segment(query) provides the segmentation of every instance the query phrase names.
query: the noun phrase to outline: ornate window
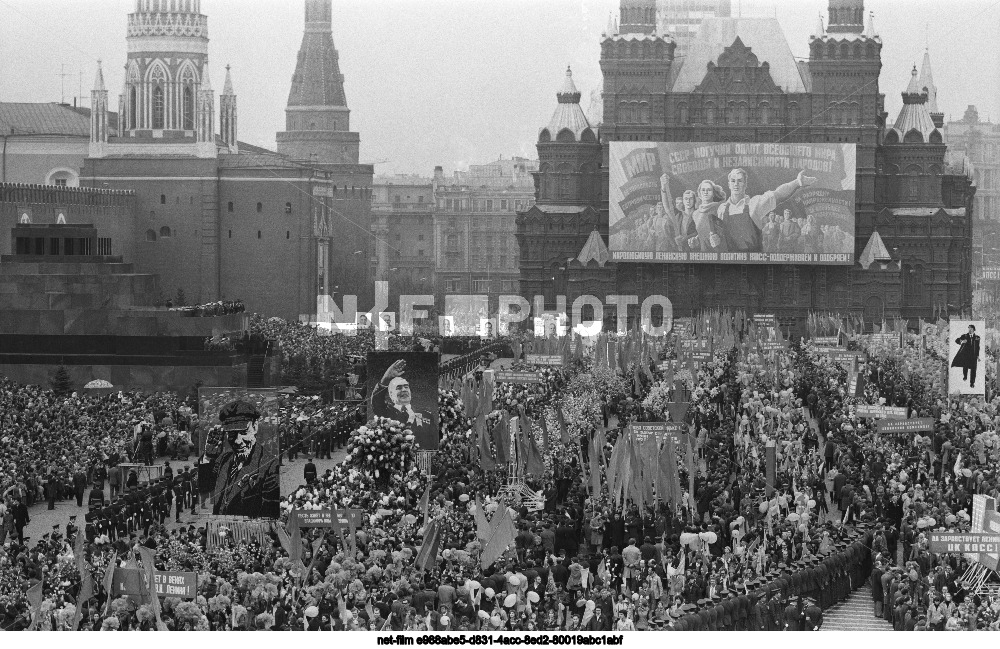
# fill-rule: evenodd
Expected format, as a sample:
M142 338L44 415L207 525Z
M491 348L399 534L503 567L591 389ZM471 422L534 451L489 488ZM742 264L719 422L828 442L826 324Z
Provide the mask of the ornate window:
M689 122L689 118L688 107L687 103L680 103L678 107L679 123L682 124L686 124Z
M154 87L152 95L152 129L164 129L165 109L164 92L162 86L158 85Z
M183 90L182 106L183 116L183 130L194 130L194 104L192 88L190 85L186 85Z
M761 102L758 107L759 117L760 124L764 125L768 125L770 122L770 108L769 103L765 102Z
M716 108L714 102L707 102L704 107L705 113L705 124L715 124L716 120Z

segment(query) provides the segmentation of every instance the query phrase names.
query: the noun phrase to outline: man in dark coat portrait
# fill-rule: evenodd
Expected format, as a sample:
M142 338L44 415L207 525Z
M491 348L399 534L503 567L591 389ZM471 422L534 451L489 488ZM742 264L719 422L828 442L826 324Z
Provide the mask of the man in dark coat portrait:
M975 325L969 325L968 332L955 340L960 347L950 366L962 368L963 374L963 381L970 380L970 388L975 388L977 368L980 351L980 338L976 333Z
M206 453L201 460L199 470L208 472L213 479L214 514L277 518L280 494L279 475L279 457L277 453L265 454L264 446L258 441L257 436L261 415L252 403L242 400L236 400L221 409L219 416L227 443L224 448L213 445L206 445Z

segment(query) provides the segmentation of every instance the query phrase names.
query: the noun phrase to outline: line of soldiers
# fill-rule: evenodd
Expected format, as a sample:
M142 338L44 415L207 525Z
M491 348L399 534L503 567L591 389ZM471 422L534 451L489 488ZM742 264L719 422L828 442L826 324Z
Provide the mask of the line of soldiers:
M825 557L814 556L789 566L781 564L762 578L753 580L741 589L723 592L711 598L683 605L681 614L672 627L676 631L736 630L757 631L815 631L822 626L823 610L846 598L853 590L864 583L871 569L871 545L873 534L869 531L856 530L849 533L846 540L838 542L835 550Z
M351 411L338 415L338 419L331 421L324 419L314 422L307 420L300 422L292 420L288 427L283 424L279 427L282 443L289 461L295 460L300 453L320 459L331 459L333 452L346 446L350 435L364 419L364 408L357 412Z
M174 475L172 471L146 484L129 488L109 505L104 506L103 485L98 483L91 492L89 503L90 510L85 514L85 530L88 541L92 541L99 535L106 534L110 539L127 538L130 533L138 529L148 530L152 523L164 524L174 510L176 522L184 511L190 510L192 515L197 514L198 496L198 486L197 467L184 466L183 470Z

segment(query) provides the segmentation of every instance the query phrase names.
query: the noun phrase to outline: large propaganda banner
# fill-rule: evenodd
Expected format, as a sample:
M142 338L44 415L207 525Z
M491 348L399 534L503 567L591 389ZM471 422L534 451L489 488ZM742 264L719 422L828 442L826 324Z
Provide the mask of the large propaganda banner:
M200 422L198 471L199 491L211 495L212 515L257 518L277 518L279 513L280 487L279 471L281 455L280 437L278 429L278 396L275 389L219 388L199 388Z
M856 152L855 144L724 143L668 143L610 142L609 200L610 250L614 261L631 262L847 265L854 264L854 227Z

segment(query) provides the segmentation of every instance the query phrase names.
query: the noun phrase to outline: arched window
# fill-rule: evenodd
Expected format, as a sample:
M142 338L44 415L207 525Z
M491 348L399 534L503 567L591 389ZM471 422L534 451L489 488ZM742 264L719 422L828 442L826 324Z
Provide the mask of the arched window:
M705 124L715 124L716 120L716 108L714 102L707 102L704 107L705 113Z
M262 203L260 202L259 201L256 205L256 209L257 213L262 213L263 207Z
M736 114L736 120L737 124L742 125L746 125L748 122L748 106L745 102L741 102L737 105Z
M759 104L758 108L760 124L765 125L770 124L770 110L769 103L763 102Z
M164 129L164 124L165 113L164 92L162 86L158 85L153 88L152 113L152 129Z
M137 90L135 87L131 87L129 91L128 127L130 129L137 129Z
M853 125L861 123L860 117L859 104L856 102L851 102L849 107L848 118L848 124Z
M160 228L159 235L161 238L164 237L171 237L171 230L168 226L164 226Z
M792 125L796 125L798 122L798 106L797 102L790 102L787 107L787 124Z
M147 242L155 242L157 238L156 232L152 229L147 229L145 236Z
M182 108L183 114L183 130L194 130L194 107L193 92L190 85L186 85L183 90L183 104Z
M689 123L689 118L688 107L687 103L680 103L678 107L679 123L684 124Z
M227 205L227 211L230 213L234 212L234 203L230 200Z

